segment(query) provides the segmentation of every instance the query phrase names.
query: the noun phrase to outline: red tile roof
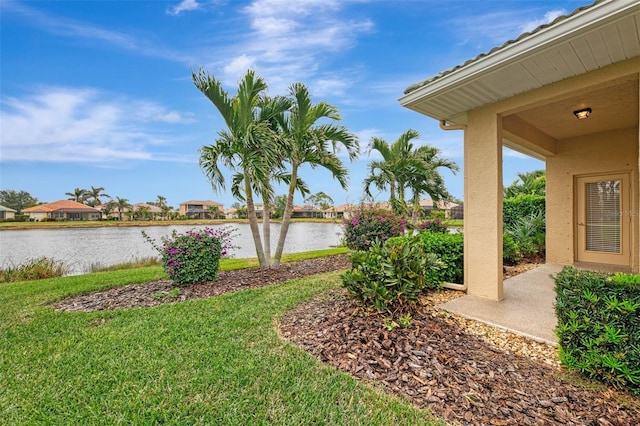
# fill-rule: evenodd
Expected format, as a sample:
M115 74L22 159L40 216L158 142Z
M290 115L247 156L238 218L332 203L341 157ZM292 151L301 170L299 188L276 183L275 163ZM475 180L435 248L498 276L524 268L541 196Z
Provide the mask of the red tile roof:
M75 201L71 200L61 200L50 203L36 206L24 209L23 212L30 213L43 212L47 213L57 211L77 211L92 212L96 212L100 213L100 210L91 207Z

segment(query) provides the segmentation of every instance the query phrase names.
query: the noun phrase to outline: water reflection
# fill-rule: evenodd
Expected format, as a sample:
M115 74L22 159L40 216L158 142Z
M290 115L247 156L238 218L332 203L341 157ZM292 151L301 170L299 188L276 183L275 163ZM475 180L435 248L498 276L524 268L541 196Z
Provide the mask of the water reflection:
M205 226L181 225L173 226L73 228L59 229L8 230L0 232L0 266L21 264L30 259L44 256L64 262L71 270L72 274L89 272L93 263L105 266L127 262L142 258L157 256L157 253L141 234L142 229L152 238L159 242L161 237L170 235L173 229L180 233L193 229L201 229ZM336 245L341 241L342 225L325 223L296 223L290 224L284 251L286 253L323 249ZM226 225L237 229L233 244L240 247L231 253L236 258L256 257L254 244L247 224ZM280 229L280 223L273 223L271 228L272 254L275 250Z

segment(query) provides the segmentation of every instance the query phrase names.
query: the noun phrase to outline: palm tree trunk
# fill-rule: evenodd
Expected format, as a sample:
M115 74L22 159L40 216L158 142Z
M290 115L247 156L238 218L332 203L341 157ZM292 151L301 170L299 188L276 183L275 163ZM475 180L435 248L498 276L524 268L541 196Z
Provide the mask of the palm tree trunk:
M270 204L268 201L264 201L264 196L263 199L263 224L263 233L264 255L268 262L271 267L271 257L270 234Z
M265 257L259 231L258 222L255 209L249 178L245 170L245 190L247 205L247 211L250 228L254 242L259 263L261 269L267 269L269 266Z
M293 200L295 191L295 187L297 179L297 165L292 165L291 180L287 197L287 201L283 215L277 246L272 266L274 268L278 268L280 263L288 230L293 209Z

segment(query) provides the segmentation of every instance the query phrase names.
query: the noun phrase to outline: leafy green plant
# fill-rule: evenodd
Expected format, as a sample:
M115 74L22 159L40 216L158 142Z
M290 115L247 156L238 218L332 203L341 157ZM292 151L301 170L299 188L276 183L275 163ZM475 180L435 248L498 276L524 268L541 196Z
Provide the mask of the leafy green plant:
M27 260L22 264L0 268L0 283L4 283L20 281L28 281L65 276L70 269L62 262L46 257L40 257Z
M503 201L503 222L505 227L516 223L520 218L524 217L540 215L544 218L546 201L544 196L540 195L522 194L511 198L505 198Z
M521 253L517 244L509 233L505 232L503 234L503 261L508 264L514 264L518 262L522 257Z
M219 270L220 259L232 248L231 239L234 228L220 228L214 229L206 227L202 230L191 230L181 235L174 229L171 236L161 238L162 243L161 247L142 230L143 237L159 252L164 270L175 285L184 286L196 283L215 281Z
M435 254L425 252L421 244L418 236L390 239L383 243L377 240L372 244L368 251L356 251L351 255L352 268L342 276L343 287L347 289L348 294L360 302L377 310L390 312L394 310L411 307L424 290L439 288L442 283L429 274L430 271L442 268L443 264Z
M511 239L515 243L517 256L515 260L519 260L518 258L535 256L544 253L545 247L546 227L544 213L537 212L524 216L518 218L509 224L505 224L504 231Z
M172 300L177 298L180 294L180 288L174 288L168 292L164 291L160 291L156 293L153 295L154 299L159 300Z
M412 326L412 318L411 313L407 313L406 315L401 316L397 318L397 322L399 323L401 327L406 328L408 328Z
M445 219L446 215L444 211L435 209L432 209L429 213L429 217L432 219L438 219L442 220Z
M617 387L627 387L636 394L640 393L640 276L627 274L608 275L603 273L583 271L570 267L565 267L555 279L556 285L556 312L558 319L556 333L559 339L561 361L566 367L577 370L589 377L601 380Z
M345 242L348 247L353 250L366 250L376 239L383 242L392 237L403 235L406 227L406 220L390 211L376 208L362 207L354 213L352 217L343 221L345 230L344 235Z
M421 232L418 237L420 243L424 252L435 255L443 264L444 268L432 269L427 272L427 280L438 282L464 283L464 235L461 233L443 233Z

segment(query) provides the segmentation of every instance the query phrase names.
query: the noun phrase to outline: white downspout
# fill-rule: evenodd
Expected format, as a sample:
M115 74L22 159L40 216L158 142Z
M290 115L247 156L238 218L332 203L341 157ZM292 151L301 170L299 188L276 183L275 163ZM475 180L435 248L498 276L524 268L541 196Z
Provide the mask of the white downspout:
M453 130L466 130L467 126L465 125L456 125L448 123L445 119L439 121L439 125L441 129L446 131ZM462 291L467 291L467 284L445 283L444 282L443 287L445 288Z

